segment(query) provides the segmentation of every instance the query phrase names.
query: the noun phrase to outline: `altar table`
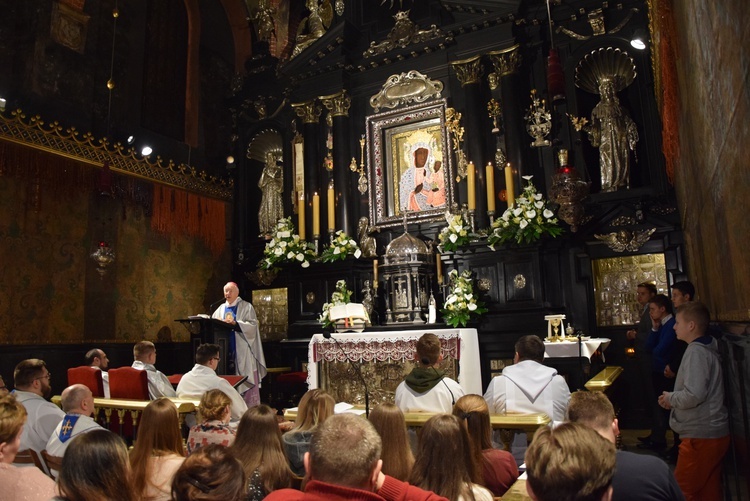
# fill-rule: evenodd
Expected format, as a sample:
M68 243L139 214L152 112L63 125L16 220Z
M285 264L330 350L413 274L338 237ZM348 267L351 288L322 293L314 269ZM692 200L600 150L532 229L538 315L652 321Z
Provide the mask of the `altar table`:
M578 340L573 341L551 342L544 341L545 351L545 358L558 358L579 357ZM581 356L591 360L591 356L599 349L603 353L609 345L611 340L607 338L590 338L581 342ZM603 355L601 360L604 361Z
M333 339L325 339L322 334L316 334L311 338L308 348L308 388L313 389L319 387L319 363L323 361L332 362L347 362L347 357L356 362L397 362L414 361L416 353L416 341L425 333L434 333L441 341L443 357L452 357L458 361L459 369L458 382L466 394L482 394L482 386L477 329L455 328L457 329L435 329L388 331L373 331L358 333L335 333L331 336L339 342L338 346Z

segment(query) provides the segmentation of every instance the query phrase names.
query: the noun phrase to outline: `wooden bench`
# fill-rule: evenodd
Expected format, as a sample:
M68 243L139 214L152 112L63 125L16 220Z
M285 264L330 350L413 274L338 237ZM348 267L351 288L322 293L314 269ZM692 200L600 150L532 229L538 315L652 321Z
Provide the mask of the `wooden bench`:
M623 368L618 366L607 366L601 371L589 380L584 386L588 391L599 392L608 392L612 387L614 383L623 371Z

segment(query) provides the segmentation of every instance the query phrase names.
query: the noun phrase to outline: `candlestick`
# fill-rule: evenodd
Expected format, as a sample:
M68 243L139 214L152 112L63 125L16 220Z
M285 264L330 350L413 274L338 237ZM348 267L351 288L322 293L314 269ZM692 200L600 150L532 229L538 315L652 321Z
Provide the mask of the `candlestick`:
M488 211L495 211L496 207L495 203L496 197L495 193L494 172L494 168L491 162L486 165L486 180L487 202Z
M508 207L510 208L514 206L515 199L514 186L513 176L512 169L510 162L508 162L504 170L505 172L506 187Z
M313 196L313 235L320 235L320 217L319 213L320 209L320 204L319 195L316 191Z
M305 201L304 194L300 193L299 197L298 208L298 232L301 240L305 240Z
M436 255L436 261L437 279L437 283L442 286L443 281L442 264L441 260L441 256L438 252Z
M373 286L376 290L378 287L378 261L376 258L373 262Z
M469 162L467 169L467 178L468 208L471 210L475 209L476 205L475 180L475 168L473 162Z
M328 187L327 194L327 199L328 215L327 213L328 228L329 232L335 231L335 194L334 189L333 182L331 182Z

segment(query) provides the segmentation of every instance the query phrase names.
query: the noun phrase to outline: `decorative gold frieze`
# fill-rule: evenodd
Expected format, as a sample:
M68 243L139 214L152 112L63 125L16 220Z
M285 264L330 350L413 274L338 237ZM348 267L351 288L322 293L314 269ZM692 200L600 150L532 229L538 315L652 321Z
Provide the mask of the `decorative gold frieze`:
M325 96L320 96L319 98L322 103L330 113L331 116L336 117L342 116L344 117L348 117L348 112L351 105L351 97L347 95L346 90L344 89L337 93Z
M99 167L108 161L110 170L118 173L148 180L213 198L230 201L233 194L233 182L217 178L186 164L177 165L171 160L164 160L158 155L154 161L142 156L134 148L127 148L118 142L113 143L106 137L97 140L90 131L82 134L72 127L66 129L56 121L45 123L38 114L29 118L19 109L8 114L0 113L0 139L74 160Z
M296 114L302 119L304 124L314 124L318 123L322 110L319 104L314 100L315 99L300 103L292 103L292 106Z
M520 53L520 44L517 44L502 50L489 52L487 54L492 62L496 73L501 77L517 72L520 67L522 61L522 57Z
M469 84L479 83L484 73L484 69L481 63L481 57L478 55L471 58L452 62L451 64L462 87Z

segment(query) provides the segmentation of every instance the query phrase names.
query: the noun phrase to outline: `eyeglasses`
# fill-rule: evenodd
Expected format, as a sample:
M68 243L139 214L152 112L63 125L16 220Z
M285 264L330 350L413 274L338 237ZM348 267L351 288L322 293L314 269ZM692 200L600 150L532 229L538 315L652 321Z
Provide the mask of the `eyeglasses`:
M212 360L220 361L221 360L220 357L213 357Z
M51 380L51 373L47 373L46 375L41 376L37 378L35 378L35 380L44 379L46 378L48 381Z

